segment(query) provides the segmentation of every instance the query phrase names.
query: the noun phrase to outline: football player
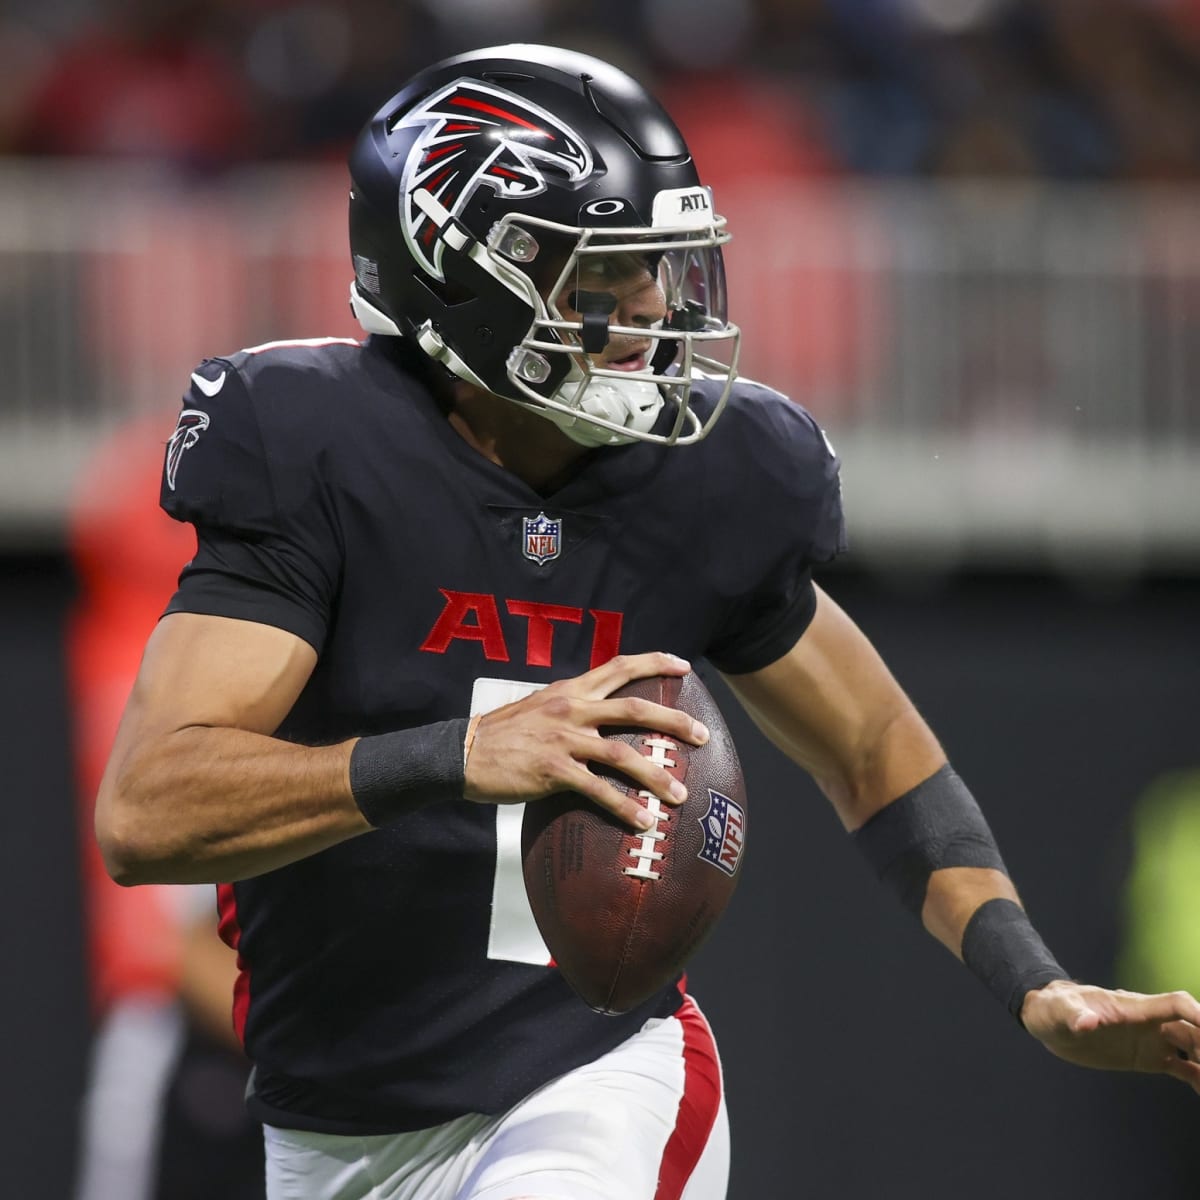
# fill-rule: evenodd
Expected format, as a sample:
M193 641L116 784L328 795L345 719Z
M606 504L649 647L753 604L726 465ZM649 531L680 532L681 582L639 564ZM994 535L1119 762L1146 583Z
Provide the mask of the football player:
M729 1147L718 1057L709 1028L681 980L620 1017L593 1014L555 972L524 899L519 853L520 805L573 788L636 829L649 822L643 806L590 769L616 767L669 806L682 799L667 771L599 731L632 723L699 746L708 734L681 712L611 694L636 677L683 674L701 656L720 670L765 732L815 778L883 880L1050 1051L1085 1065L1166 1072L1200 1090L1200 1005L1190 996L1121 994L1072 982L1033 932L978 806L871 645L811 576L844 545L837 459L811 416L779 394L736 377L739 330L727 319L721 253L728 234L672 120L635 81L599 60L554 48L511 45L465 54L422 71L367 124L350 157L351 302L368 338L263 345L199 365L167 451L161 502L198 531L199 549L148 646L99 796L96 826L107 864L117 881L218 881L224 934L241 958L234 1021L255 1066L248 1104L266 1126L270 1196L600 1200L714 1200L725 1195Z

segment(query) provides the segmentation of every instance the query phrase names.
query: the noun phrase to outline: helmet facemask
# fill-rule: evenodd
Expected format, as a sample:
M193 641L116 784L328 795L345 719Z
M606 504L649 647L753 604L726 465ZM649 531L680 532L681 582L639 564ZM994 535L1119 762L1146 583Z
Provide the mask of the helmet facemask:
M736 372L740 331L728 322L721 245L729 240L722 217L700 226L585 228L568 226L512 213L493 226L487 248L508 275L516 264L524 280L512 282L537 313L526 336L514 347L507 363L507 377L517 395L508 396L548 419L578 443L594 446L640 441L685 445L704 438L722 411ZM627 326L614 323L618 291L640 272L658 294L659 319ZM702 377L714 377L725 384L712 412L703 421L690 407L692 384ZM599 356L616 342L642 360L635 370L608 365ZM669 430L653 432L665 402L673 404L676 414ZM547 270L546 252L565 243L570 249ZM713 349L724 349L724 357L714 357Z

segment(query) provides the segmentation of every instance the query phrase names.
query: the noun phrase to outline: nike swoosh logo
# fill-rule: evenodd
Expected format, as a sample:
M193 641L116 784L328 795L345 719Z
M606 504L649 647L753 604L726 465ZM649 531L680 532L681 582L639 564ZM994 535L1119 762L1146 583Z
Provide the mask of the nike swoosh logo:
M224 385L227 373L223 371L215 380L209 380L195 373L191 375L192 382L202 393L211 398L218 394Z

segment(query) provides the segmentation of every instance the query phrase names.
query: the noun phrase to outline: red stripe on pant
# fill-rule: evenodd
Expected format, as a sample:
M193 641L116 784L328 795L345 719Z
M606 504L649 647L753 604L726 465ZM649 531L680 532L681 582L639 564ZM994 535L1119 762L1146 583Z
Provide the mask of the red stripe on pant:
M683 1027L685 1081L674 1130L664 1150L655 1200L679 1200L707 1144L719 1111L722 1091L720 1064L713 1036L706 1020L690 997L685 997L683 1004L674 1016Z

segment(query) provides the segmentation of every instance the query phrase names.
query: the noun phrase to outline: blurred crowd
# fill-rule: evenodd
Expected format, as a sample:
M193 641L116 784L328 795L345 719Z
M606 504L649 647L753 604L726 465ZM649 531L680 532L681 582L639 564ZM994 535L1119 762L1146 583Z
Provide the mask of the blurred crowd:
M851 172L876 176L945 174L1068 179L1180 180L1200 176L1200 0L704 0L405 0L9 0L0 16L0 151L8 154L130 156L166 159L188 170L212 173L248 160L340 157L362 120L412 71L430 60L474 46L512 41L546 41L598 53L630 69L674 105L686 133L710 114L736 115L728 137L754 132L750 155L770 154L773 144L814 173Z

